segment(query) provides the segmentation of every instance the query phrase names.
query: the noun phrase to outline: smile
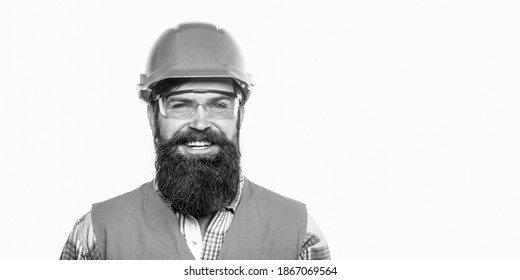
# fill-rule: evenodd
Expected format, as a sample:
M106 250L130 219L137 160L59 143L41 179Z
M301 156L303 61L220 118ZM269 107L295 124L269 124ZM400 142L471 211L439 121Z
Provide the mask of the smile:
M184 154L201 155L210 155L215 154L219 152L220 148L219 146L213 143L205 141L192 141L179 146L180 151Z
M205 149L209 148L212 144L213 143L202 141L199 141L195 142L189 142L185 144L189 148L198 150Z

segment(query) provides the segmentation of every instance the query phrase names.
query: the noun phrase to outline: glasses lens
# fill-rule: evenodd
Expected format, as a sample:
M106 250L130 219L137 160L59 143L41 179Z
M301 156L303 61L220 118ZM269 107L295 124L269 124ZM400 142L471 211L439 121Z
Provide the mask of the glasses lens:
M235 117L238 110L239 103L237 98L219 94L218 96L211 97L203 102L193 99L175 95L164 97L159 99L159 105L163 108L164 116L169 118L186 119L193 117L199 105L202 105L208 117L214 119L227 119Z

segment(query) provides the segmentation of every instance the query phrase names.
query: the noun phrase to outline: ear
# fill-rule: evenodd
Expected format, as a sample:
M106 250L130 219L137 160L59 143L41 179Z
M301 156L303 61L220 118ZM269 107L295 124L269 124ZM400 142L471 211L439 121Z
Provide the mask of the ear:
M152 135L154 136L155 139L156 135L155 134L157 130L156 128L156 124L155 113L153 109L152 105L148 104L147 109L147 114L149 121L150 127L152 131Z
M245 116L245 107L244 105L239 107L240 113L240 119L238 120L240 123L240 127L241 127L243 120Z

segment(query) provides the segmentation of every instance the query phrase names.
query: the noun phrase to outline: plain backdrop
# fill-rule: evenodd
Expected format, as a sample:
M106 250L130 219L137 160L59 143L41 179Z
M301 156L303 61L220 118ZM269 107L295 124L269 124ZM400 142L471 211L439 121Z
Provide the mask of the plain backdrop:
M253 181L283 195L305 202L328 240L333 259L520 259L520 109L520 6L518 1L491 0L381 1L90 1L2 1L0 5L0 222L0 259L57 259L73 224L95 203L134 189L154 177L154 151L144 103L137 98L136 85L153 42L166 29L187 21L210 22L227 29L240 44L256 86L248 104L241 134L244 174Z

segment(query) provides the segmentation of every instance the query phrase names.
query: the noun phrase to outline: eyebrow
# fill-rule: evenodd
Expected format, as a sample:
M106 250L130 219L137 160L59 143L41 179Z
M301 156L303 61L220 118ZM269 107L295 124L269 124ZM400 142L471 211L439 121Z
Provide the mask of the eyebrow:
M223 99L227 100L231 100L230 101L234 99L235 98L224 95L221 95L223 96L218 96L209 98L205 101L203 102L213 102L218 101ZM196 101L196 100L189 98L181 97L177 97L174 95L170 96L165 98L170 99L171 97L171 101L192 102Z

